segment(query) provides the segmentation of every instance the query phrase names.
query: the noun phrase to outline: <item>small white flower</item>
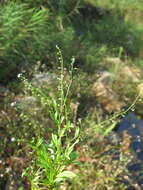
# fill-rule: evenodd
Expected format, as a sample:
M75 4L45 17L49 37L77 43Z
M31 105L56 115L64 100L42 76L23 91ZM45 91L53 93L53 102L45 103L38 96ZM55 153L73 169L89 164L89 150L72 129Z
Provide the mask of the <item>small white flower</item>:
M10 105L13 107L14 105L15 107L16 102L12 102Z
M5 175L2 174L0 174L0 178L1 178Z
M14 136L13 138L12 136L11 141L14 142L15 140Z
M19 78L21 78L22 74L23 73L20 73L16 76Z
M6 173L9 173L11 170L11 168L9 167L7 168L6 169Z

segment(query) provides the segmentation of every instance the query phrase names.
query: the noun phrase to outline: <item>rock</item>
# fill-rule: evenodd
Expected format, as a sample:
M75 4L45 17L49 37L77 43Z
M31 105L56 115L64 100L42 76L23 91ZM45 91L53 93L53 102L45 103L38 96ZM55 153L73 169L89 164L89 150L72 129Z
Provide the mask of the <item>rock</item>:
M54 80L57 80L57 75L53 73L38 73L40 74L35 74L32 80L32 84L37 85L50 84L56 81Z
M122 103L118 100L118 96L116 94L112 89L112 82L113 76L108 72L103 72L98 80L93 84L92 91L97 98L99 102L107 112L121 111L121 107L122 108L124 104Z
M11 103L12 108L14 106L15 106L19 108L20 109L27 111L31 109L33 109L33 111L36 103L36 98L32 96L26 96L28 97L24 97L20 98L14 102Z
M107 65L109 66L107 67L113 67L113 72L117 75L114 77L118 77L121 78L125 80L128 80L135 83L139 82L139 81L142 77L142 72L138 67L134 66L129 66L125 63L121 61L121 59L117 57L117 58L115 57L111 58L113 57L108 57L104 60L104 64Z
M122 67L120 71L122 76L123 74L124 76L124 77L131 80L131 82L135 82L133 83L139 82L140 78L141 78L141 74L139 69L127 66L123 66L125 67Z
M113 74L110 73L106 71L102 71L104 72L100 72L99 75L101 77L98 78L98 82L103 83L101 84L107 85L111 87L113 80Z

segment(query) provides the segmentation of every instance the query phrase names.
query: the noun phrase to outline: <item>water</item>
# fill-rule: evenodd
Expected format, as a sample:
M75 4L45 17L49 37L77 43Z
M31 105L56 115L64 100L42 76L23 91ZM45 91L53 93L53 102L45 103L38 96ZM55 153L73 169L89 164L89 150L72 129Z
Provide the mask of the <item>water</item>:
M132 137L131 140L131 148L134 152L136 156L139 160L143 161L143 121L137 117L134 113L130 113L124 117L118 125L117 128L117 132L120 136L121 134L122 136L123 132L127 131L128 134Z
M131 136L131 142L130 147L132 150L135 157L134 161L128 166L128 169L130 173L136 182L140 187L139 189L143 189L143 121L137 117L134 113L130 113L124 117L118 125L117 128L117 134L118 132L119 136L122 136L125 131Z

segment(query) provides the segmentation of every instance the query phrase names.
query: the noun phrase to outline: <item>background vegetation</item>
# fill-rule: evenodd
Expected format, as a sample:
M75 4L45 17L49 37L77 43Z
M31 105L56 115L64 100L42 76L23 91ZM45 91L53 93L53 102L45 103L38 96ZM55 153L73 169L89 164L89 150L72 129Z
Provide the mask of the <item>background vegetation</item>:
M121 116L117 112L128 108L134 100L138 92L142 93L141 89L139 85L142 85L143 30L142 15L143 3L138 0L135 1L131 0L74 0L70 1L66 0L2 0L0 3L1 12L0 13L0 132L0 189L26 190L30 189L35 190L46 189L51 190L58 189L75 190L94 189L98 190L111 189L115 190L137 188L137 183L133 176L128 172L128 167L134 160L128 145L129 138L121 140L116 133L112 131L120 119L116 115ZM103 73L108 73L109 78L109 82L102 87L101 83L96 83ZM135 112L141 117L142 101L136 102ZM121 147L126 146L126 150ZM23 76L19 78L16 76Z

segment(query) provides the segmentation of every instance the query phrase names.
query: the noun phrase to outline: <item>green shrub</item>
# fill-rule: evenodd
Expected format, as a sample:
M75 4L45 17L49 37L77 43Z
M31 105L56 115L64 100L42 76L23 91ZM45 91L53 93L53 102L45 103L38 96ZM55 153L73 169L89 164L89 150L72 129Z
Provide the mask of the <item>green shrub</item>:
M112 10L108 9L105 9L105 13L98 18L96 14L91 16L92 10L94 10L100 13L100 8L98 11L98 2L94 4L89 1L84 1L76 0L69 3L67 0L56 1L25 1L24 5L20 0L13 2L8 1L5 3L1 4L0 23L1 30L0 31L0 74L0 81L4 82L10 78L12 78L23 69L27 68L30 72L34 71L32 65L36 64L38 60L42 64L54 66L56 61L54 54L55 52L55 44L59 45L65 53L65 60L68 60L71 55L74 55L79 65L87 71L93 71L98 67L98 63L102 60L103 56L109 55L117 56L119 47L123 47L125 54L130 55L134 57L138 55L142 47L142 41L140 37L142 33L142 27L139 28L126 21L125 17L117 11L115 6ZM89 8L91 11L87 11L87 18L82 11L83 7L85 11ZM100 4L101 8L105 4Z
M35 8L29 8L24 4L12 3L1 5L0 22L0 60L1 58L0 65L0 81L4 81L16 76L14 75L20 72L21 68L29 67L33 68L31 65L43 57L47 50L48 32L47 32L49 27L48 22L48 10L46 9L39 10Z

